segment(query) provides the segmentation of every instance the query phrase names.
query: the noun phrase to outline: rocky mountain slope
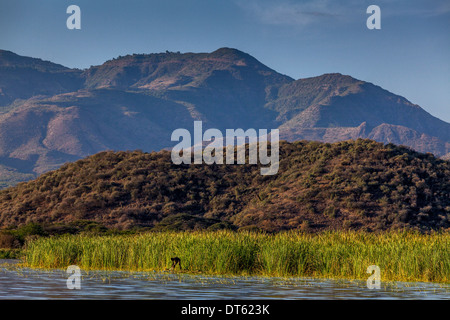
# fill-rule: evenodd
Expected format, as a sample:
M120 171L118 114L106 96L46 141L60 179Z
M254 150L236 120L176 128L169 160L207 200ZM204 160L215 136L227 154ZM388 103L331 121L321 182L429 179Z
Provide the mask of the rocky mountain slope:
M151 151L174 146L169 137L175 128L193 130L193 120L202 120L204 129L211 127L223 130L230 128L280 129L281 138L291 141L304 139L330 142L361 138L370 138L381 142L407 145L421 152L430 152L440 157L450 153L450 124L433 117L420 107L375 85L340 74L326 74L318 77L296 80L276 72L249 55L236 49L222 48L210 53L187 53L135 54L117 58L85 70L75 70L38 59L23 57L7 51L0 51L0 189L59 167L63 164L105 150L136 150Z

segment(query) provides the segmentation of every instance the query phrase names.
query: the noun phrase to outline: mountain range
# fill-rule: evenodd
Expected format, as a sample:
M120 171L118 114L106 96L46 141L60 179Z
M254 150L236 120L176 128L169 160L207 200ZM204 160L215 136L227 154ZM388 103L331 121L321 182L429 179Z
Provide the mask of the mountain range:
M30 180L43 173L58 168L62 165L105 150L131 150L156 151L173 146L170 134L177 128L193 130L193 120L203 120L203 128L216 128L220 130L231 128L280 129L280 138L290 141L311 140L330 142L361 138L407 146L421 152L429 152L439 157L450 158L450 124L434 117L417 105L376 85L337 73L296 80L272 70L250 55L235 49L222 48L210 53L183 53L134 54L116 58L85 70L73 69L39 59L20 56L9 51L0 50L0 188L14 185L21 181Z

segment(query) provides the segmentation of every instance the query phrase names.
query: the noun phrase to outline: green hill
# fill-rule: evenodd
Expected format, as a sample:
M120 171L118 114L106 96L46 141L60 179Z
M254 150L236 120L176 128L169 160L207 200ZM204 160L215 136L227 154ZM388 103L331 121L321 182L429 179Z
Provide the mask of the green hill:
M428 154L417 153L409 148L360 139L334 143L326 143L301 141L292 143L282 142L280 146L280 170L275 176L261 176L257 165L173 165L168 151L145 153L140 151L102 152L76 162L64 165L60 169L43 174L37 179L0 191L0 227L11 227L32 223L69 225L90 219L105 227L118 229L147 228L156 230L177 229L257 228L268 231L299 229L313 231L346 229L359 230L382 230L402 228L413 228L424 231L450 228L450 163Z

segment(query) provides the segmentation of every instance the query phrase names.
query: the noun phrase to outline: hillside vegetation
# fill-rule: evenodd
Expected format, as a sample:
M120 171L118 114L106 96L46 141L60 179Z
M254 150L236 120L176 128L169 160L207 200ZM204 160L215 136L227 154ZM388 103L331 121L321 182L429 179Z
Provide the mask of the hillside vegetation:
M360 139L330 144L300 141L292 143L282 142L280 146L280 170L275 176L262 176L257 165L173 165L168 151L145 153L140 151L102 152L76 162L67 164L59 169L42 175L37 179L0 191L0 227L13 227L34 223L57 226L72 224L88 220L108 228L121 229L146 228L154 230L229 229L241 228L274 231L293 229L312 231L335 229L368 230L384 230L408 227L424 231L450 228L450 163L436 158L432 155L414 152L407 148Z

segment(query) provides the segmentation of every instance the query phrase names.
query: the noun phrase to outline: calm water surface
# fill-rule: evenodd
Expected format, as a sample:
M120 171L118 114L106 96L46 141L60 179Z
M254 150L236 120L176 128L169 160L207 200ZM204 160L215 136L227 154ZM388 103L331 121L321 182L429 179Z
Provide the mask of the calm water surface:
M450 285L423 283L382 283L381 289L377 290L367 289L365 281L329 280L305 278L234 277L228 277L149 272L96 271L82 272L81 290L68 290L66 283L68 275L65 270L42 270L22 268L17 265L17 260L0 260L0 299L153 299L450 299Z

